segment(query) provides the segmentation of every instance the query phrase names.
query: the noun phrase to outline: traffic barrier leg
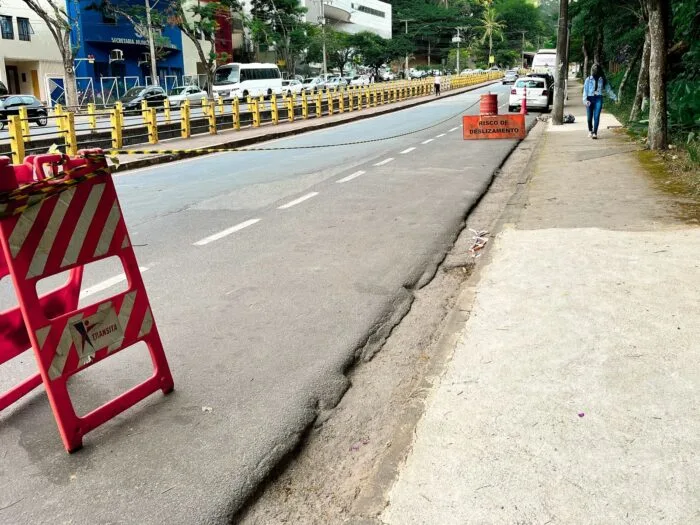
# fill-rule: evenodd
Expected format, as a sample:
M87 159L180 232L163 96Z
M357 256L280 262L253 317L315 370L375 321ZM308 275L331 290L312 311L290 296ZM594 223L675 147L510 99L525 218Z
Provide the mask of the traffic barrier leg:
M28 115L28 111L26 106L20 106L18 112L20 119L21 124L22 134L25 140L30 140L30 124Z
M15 164L20 164L24 158L25 150L25 146L22 129L21 118L18 114L9 116L8 130L10 138L10 144L12 152L12 159Z
M71 156L75 156L78 150L77 145L77 138L76 136L74 114L73 112L66 112L63 116L63 122L64 138L66 153Z
M166 99L162 102L164 102L164 115L166 123L170 123L171 121L171 107L169 99Z
M323 92L318 92L316 96L315 104L316 108L316 117L319 118L322 116L322 110Z
M293 122L295 117L294 110L295 112L295 95L291 95L286 98L287 109L287 114L288 120L289 122Z
M339 109L338 110L341 114L345 112L345 90L341 88L338 101L338 105Z
M208 118L208 128L209 134L213 135L217 134L216 119L216 106L214 100L211 100L207 106L207 110L206 114Z
M240 103L237 97L233 99L232 106L232 115L233 129L240 130L241 125L240 120Z
M335 92L328 94L328 115L333 115L334 113L334 102Z
M29 171L40 178L35 183L19 187L24 166L9 167L0 163L0 185L6 205L0 215L1 276L10 272L20 307L22 323L18 325L16 312L12 310L0 314L0 324L10 330L0 330L0 363L13 354L18 355L25 350L27 340L31 343L39 370L39 378L34 375L1 397L0 408L4 408L42 382L44 386L66 451L73 452L81 447L84 435L159 390L168 393L173 390L173 382L135 256L123 218L112 179L103 160L69 159L63 155L44 155L26 159L33 164ZM154 374L142 383L81 417L76 414L67 387L69 377L141 341L149 348ZM83 266L109 257L117 257L122 263L129 287L126 291L94 304L81 308L77 305ZM39 298L36 291L37 281L65 272L72 272L67 286ZM45 165L50 165L54 173L57 169L60 162L62 171L49 183L42 181ZM84 212L88 205L95 209L88 220Z
M308 112L309 114L308 107L308 100L306 92L302 93L302 118L304 119L308 119Z
M252 127L256 128L260 126L261 122L260 104L258 99L253 99L251 106L252 116Z
M157 114L155 108L149 108L147 112L148 139L150 144L158 144L158 137Z
M271 112L272 124L276 126L279 122L279 115L276 95L273 94L271 100Z
M95 130L97 126L96 111L96 107L94 103L88 103L87 109L88 113L88 118L90 129Z
M219 113L221 116L224 112L224 107L223 98L219 95L217 95L217 103L219 111Z
M189 100L185 100L181 105L180 110L181 137L182 138L188 138L191 136L190 115L190 105Z
M148 125L149 119L149 108L146 100L142 100L141 103L141 114L143 121L145 125Z
M111 144L113 149L120 149L123 147L122 130L122 126L120 120L121 116L117 109L115 108L110 110Z

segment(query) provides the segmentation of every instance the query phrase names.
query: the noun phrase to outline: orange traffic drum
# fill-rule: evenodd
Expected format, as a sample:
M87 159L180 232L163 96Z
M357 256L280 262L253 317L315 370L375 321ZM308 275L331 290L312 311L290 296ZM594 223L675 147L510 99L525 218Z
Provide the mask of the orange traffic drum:
M490 94L482 94L480 100L480 115L498 115L498 103L497 94Z

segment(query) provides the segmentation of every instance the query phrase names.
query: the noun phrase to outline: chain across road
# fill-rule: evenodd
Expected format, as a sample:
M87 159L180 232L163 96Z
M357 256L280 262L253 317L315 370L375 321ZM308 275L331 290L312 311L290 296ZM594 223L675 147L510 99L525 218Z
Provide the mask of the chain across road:
M220 153L229 152L252 152L294 150L310 149L331 148L379 142L396 139L429 130L445 123L461 115L476 105L480 101L478 100L454 114L446 118L428 126L414 130L390 136L371 139L330 144L323 144L291 146L256 147L252 148L244 147L238 148L234 147L230 148L204 148L182 149L112 149L104 150L105 155L109 156L120 155L140 155L163 154L163 155Z
M37 204L47 198L62 192L80 182L96 176L107 175L112 171L113 167L98 168L94 172L78 177L70 178L71 173L84 168L83 166L60 172L57 176L51 177L25 185L15 190L5 193L0 193L0 218L6 217L22 213L29 207ZM193 153L197 154L229 152L272 151L337 147L386 141L414 134L437 127L461 115L476 105L478 100L454 114L433 124L414 130L386 137L341 143L301 146L288 146L253 148L209 148L174 150L104 150L102 154L87 153L83 157L97 160L120 154L172 154Z

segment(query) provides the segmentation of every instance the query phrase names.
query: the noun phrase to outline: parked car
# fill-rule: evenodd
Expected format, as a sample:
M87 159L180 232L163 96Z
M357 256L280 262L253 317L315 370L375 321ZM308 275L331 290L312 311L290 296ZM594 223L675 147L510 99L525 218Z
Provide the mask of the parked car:
M342 88L347 86L347 82L344 78L340 77L330 77L324 86L328 89L337 89Z
M296 79L292 79L290 80L282 80L282 87L281 94L286 96L290 96L295 95L301 93L303 86L302 82Z
M7 122L9 116L18 115L21 107L26 107L30 122L33 122L42 127L47 125L48 111L44 104L35 97L31 95L5 95L0 97L0 129L2 129Z
M519 78L517 71L513 70L507 70L502 80L502 85L509 84L514 84L517 79Z
M321 77L314 77L305 79L302 85L302 90L308 93L315 93L324 89L325 83Z
M549 93L549 103L551 104L553 103L554 85L554 77L549 73L542 73L532 72L527 74L528 77L535 77L544 78L546 82Z
M350 81L350 85L357 86L357 85L361 86L368 85L370 84L370 80L369 76L365 75L358 75L353 77Z
M163 101L167 98L167 94L163 88L159 86L147 86L145 87L134 87L128 90L119 100L122 102L124 110L132 112L141 110L141 101L146 100L148 107L159 107L163 105Z
M514 111L522 105L523 98L526 98L527 109L540 109L546 112L549 111L550 102L549 99L549 92L546 85L546 79L537 77L524 77L517 80L511 90L509 98L509 111Z
M201 104L207 97L207 92L194 85L179 87L171 89L170 93L167 98L170 102L171 107L178 108L185 100L189 101L191 105L196 104Z

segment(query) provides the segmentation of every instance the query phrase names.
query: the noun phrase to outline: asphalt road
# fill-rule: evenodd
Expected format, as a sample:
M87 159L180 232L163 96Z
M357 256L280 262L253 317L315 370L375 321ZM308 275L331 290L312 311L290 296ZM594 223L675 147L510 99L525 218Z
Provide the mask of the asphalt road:
M0 414L0 439L3 461L0 471L0 520L9 523L224 523L272 468L298 441L300 435L323 409L332 408L349 386L343 371L408 309L414 289L427 282L462 226L464 216L487 187L492 174L514 145L514 141L462 141L459 115L476 112L483 89L406 110L269 143L281 146L326 146L312 149L217 154L118 175L115 181L175 381L175 392L169 396L155 395L87 436L83 450L70 456L65 454L43 390L36 391ZM133 348L116 355L72 378L70 387L76 409L82 414L151 374L150 360L144 348ZM91 303L124 288L117 261L106 261L87 268L82 303ZM0 388L5 389L36 368L29 352L0 369ZM1 309L13 301L7 278L0 282ZM496 84L501 110L507 105L507 90ZM366 143L334 147L330 145L355 141Z

